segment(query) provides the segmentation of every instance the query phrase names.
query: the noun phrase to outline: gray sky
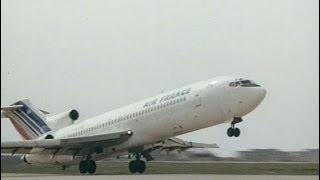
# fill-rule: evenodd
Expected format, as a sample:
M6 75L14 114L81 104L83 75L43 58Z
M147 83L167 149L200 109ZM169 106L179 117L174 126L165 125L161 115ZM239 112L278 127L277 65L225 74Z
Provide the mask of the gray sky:
M183 139L218 144L225 150L241 150L249 148L278 148L286 150L298 150L306 148L319 148L319 29L319 2L315 0L268 0L264 1L248 0L196 0L192 1L152 0L92 1L5 0L1 2L1 106L5 106L26 97L30 98L35 105L56 114L74 107L79 110L82 120L168 90L199 81L222 75L238 75L252 79L266 88L268 93L261 105L250 114L244 117L245 121L238 125L242 133L239 138L227 138L226 131L230 124L219 125L182 136ZM1 120L1 140L19 140L19 136L8 121Z

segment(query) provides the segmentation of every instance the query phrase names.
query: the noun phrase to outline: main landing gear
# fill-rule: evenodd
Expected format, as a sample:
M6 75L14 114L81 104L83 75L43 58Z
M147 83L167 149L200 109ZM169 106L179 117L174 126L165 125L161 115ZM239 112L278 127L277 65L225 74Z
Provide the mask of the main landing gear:
M95 161L91 160L82 160L79 164L79 169L80 173L84 174L88 173L90 174L94 174L96 170L96 165Z
M234 118L232 122L231 121L231 126L229 129L228 127L227 134L229 137L235 136L233 137L238 137L240 134L240 130L239 128L235 128L235 124L241 122L242 120L241 116L240 118Z
M134 160L130 161L129 166L129 171L132 173L144 173L146 169L146 165L144 161L142 160L141 159L141 153L135 153L136 160Z

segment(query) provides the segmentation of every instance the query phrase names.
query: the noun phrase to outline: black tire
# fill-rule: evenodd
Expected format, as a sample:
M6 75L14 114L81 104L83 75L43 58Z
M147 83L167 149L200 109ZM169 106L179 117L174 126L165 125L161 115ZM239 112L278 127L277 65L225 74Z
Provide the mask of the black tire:
M240 129L239 128L235 128L234 131L234 135L235 137L239 137L240 133Z
M137 172L140 173L144 173L146 169L146 165L144 161L140 160L139 160L137 164L138 165L137 168Z
M228 136L231 137L234 135L234 129L232 128L228 128L227 133Z
M137 172L137 166L138 162L137 164L138 161L136 160L132 160L131 162L130 160L129 167L129 171L134 174L135 173Z
M81 161L79 164L79 169L80 173L85 174L88 172L88 165L87 161Z
M95 161L92 160L88 161L87 173L88 172L90 174L94 174L96 170L96 165Z

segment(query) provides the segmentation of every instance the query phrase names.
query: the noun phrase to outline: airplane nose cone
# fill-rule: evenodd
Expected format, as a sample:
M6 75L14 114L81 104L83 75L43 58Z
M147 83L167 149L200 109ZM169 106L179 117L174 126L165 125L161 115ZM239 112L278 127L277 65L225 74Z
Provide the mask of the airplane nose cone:
M250 103L253 108L255 108L262 102L266 95L266 90L263 88L260 88L256 89L256 90L252 92L252 97L250 101L252 102Z
M240 117L245 115L251 112L252 111L262 102L266 95L266 91L264 88L260 87L258 88L246 89L249 91L244 91L242 92L240 97L239 100L240 103L238 103L239 111L235 111L239 113L236 113L236 115Z
M266 91L264 88L260 88L259 92L258 93L258 98L260 99L260 103L265 97L267 92Z

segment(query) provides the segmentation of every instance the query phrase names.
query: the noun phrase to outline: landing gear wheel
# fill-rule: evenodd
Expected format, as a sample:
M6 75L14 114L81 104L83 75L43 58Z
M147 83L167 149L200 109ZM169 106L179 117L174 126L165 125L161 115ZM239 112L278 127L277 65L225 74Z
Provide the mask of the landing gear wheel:
M237 137L240 135L240 129L239 128L235 128L234 131L234 136Z
M144 173L146 169L146 165L144 161L140 160L139 160L137 164L138 165L137 168L137 172L140 173Z
M234 117L233 121L231 122L231 126L229 129L228 127L227 134L229 137L235 136L233 137L239 137L240 133L240 129L239 128L235 128L235 124L239 123L243 121L241 117Z
M94 174L96 170L96 165L95 161L91 160L89 160L87 164L88 168L87 166L87 172L90 174Z
M234 135L234 129L230 127L229 129L228 127L227 134L230 138L231 137Z
M80 173L85 174L87 173L88 169L88 162L86 161L81 161L79 164L79 169Z
M144 173L146 169L146 165L144 161L140 160L132 160L134 161L130 161L129 166L129 171L134 174L134 173L138 172L139 173Z
M129 171L134 174L135 173L137 172L137 167L136 169L137 165L136 165L138 161L136 160L132 160L131 162L130 160L129 167Z

